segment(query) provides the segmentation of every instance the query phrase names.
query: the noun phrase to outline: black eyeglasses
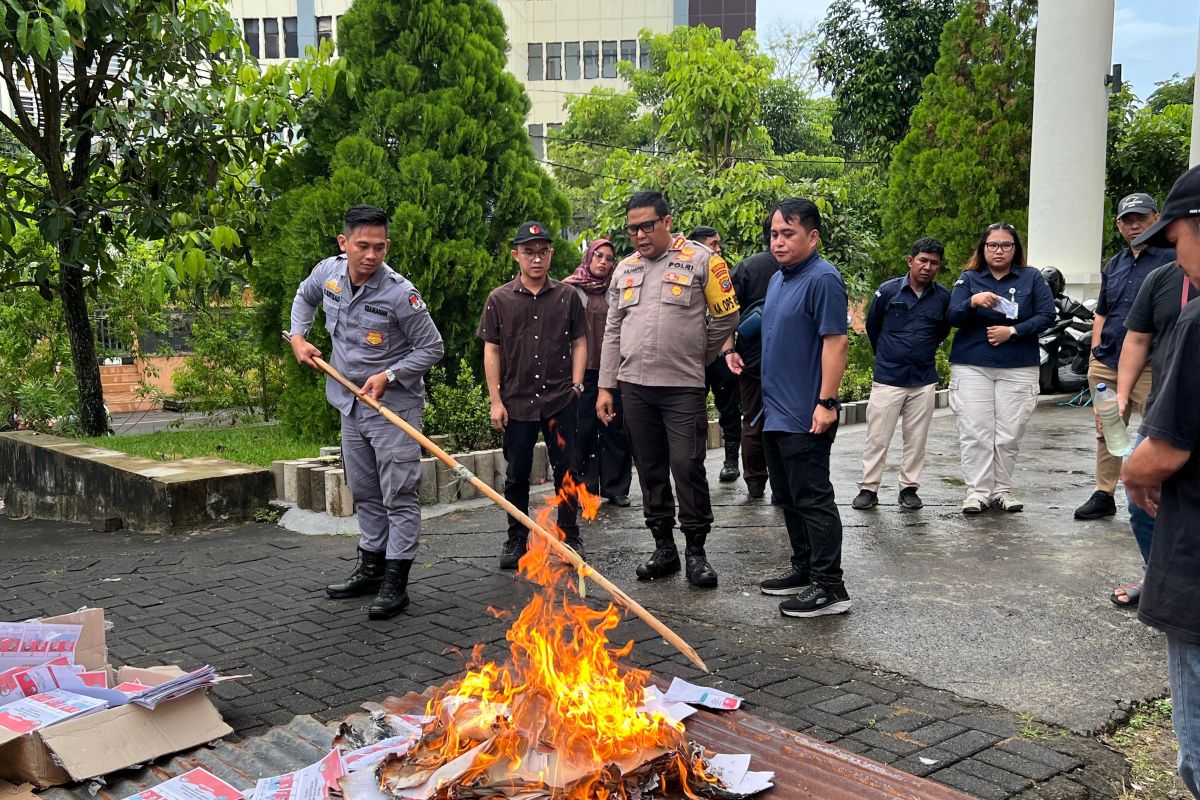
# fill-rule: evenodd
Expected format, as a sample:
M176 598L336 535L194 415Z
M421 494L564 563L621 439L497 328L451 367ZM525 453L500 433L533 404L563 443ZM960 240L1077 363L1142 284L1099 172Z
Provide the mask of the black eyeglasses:
M551 249L542 249L534 250L526 248L521 248L519 251L521 255L533 261L545 260L549 258L551 254Z
M1005 242L989 242L985 243L985 248L992 251L1003 252L1007 252L1015 247L1015 243L1011 241Z
M647 234L652 232L658 223L665 218L659 217L642 223L625 226L626 233L631 237L640 231Z

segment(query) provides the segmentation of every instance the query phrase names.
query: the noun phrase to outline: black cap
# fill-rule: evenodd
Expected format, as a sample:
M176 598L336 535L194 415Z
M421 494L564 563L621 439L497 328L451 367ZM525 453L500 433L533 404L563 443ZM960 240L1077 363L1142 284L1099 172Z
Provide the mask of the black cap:
M1142 193L1133 193L1121 199L1117 207L1116 218L1119 219L1130 213L1139 213L1143 214L1156 213L1158 210L1157 205L1153 197L1148 194Z
M1164 234L1167 226L1178 219L1200 216L1200 167L1194 167L1186 172L1177 180L1168 194L1160 217L1156 223L1134 240L1133 245L1150 245L1164 247L1171 247Z
M544 225L537 221L527 221L519 226L517 233L514 240L514 244L518 245L532 241L541 241L552 242L553 238Z

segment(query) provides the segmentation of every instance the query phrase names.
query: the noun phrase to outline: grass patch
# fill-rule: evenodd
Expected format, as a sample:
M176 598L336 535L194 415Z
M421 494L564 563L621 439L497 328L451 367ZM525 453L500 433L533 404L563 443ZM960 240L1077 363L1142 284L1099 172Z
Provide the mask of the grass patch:
M162 461L170 461L203 456L211 456L255 466L268 467L274 460L287 460L317 456L321 446L332 443L315 442L294 438L281 427L274 425L242 425L232 427L168 430L136 435L96 437L84 439L87 443L131 454Z
M1175 771L1178 746L1171 724L1171 700L1161 699L1138 706L1127 724L1103 738L1103 742L1123 753L1130 766L1130 781L1119 796L1119 800L1189 800L1190 795Z

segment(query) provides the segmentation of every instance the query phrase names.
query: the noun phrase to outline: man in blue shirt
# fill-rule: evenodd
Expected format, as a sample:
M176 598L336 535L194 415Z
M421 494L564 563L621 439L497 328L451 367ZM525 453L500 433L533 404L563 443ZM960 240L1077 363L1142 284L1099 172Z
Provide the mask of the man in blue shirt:
M761 592L771 595L795 595L779 604L782 615L806 617L843 613L852 605L843 582L841 563L842 526L829 476L830 452L837 426L840 405L837 395L847 356L847 298L844 282L834 266L819 256L821 217L813 201L793 198L781 201L770 212L770 248L781 269L770 280L762 315L762 390L765 419L764 444L771 486L782 507L792 551L790 568L780 576L760 582Z
M1091 357L1087 379L1093 391L1100 382L1112 387L1118 385L1118 363L1126 333L1126 319L1142 284L1152 270L1175 260L1175 249L1132 242L1158 220L1158 209L1154 198L1142 192L1124 197L1117 206L1116 226L1128 246L1112 257L1103 269L1091 340ZM1092 520L1116 515L1114 494L1122 463L1121 458L1111 454L1105 446L1097 415L1097 433L1095 491L1089 500L1074 511L1074 518L1082 520ZM1151 371L1143 367L1131 391L1132 403L1123 407L1126 424L1135 405L1143 415L1151 386Z
M911 247L906 275L884 282L875 293L867 314L866 331L876 357L867 417L868 430L863 455L863 475L858 496L851 502L854 509L864 510L876 506L887 452L899 418L903 417L903 446L898 503L903 508L916 510L924 506L917 493L935 401L938 376L935 365L937 349L949 334L948 311L950 292L934 280L944 260L944 245L934 238L921 238Z

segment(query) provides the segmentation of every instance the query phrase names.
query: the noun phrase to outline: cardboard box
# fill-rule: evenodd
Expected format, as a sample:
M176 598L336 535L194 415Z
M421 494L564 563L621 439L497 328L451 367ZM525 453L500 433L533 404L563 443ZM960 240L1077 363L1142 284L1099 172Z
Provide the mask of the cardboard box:
M133 703L61 722L32 733L6 740L0 734L0 778L19 784L26 783L42 788L89 779L210 742L232 733L204 691L198 691L160 704L153 711ZM76 662L93 669L107 668L103 609L90 609L42 621L85 625L76 649ZM115 671L115 682L139 680L147 685L156 685L183 673L177 666L146 668L123 667ZM0 780L0 800L9 800L6 790L16 794L19 787L9 788Z

